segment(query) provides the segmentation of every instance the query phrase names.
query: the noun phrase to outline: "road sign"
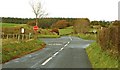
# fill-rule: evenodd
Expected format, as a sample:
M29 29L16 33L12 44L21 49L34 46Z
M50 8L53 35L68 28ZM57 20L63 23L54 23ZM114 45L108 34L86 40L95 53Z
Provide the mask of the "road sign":
M25 32L25 30L22 26L21 28L21 33L24 34Z
M98 31L94 30L92 31L95 33Z
M34 26L33 28L36 32L38 30L38 26Z

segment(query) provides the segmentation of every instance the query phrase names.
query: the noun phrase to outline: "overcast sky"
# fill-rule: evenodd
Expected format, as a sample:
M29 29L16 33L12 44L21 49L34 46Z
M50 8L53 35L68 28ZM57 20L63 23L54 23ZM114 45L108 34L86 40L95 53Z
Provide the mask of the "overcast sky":
M86 18L86 17L90 19L91 20L109 20L109 21L113 20L117 20L118 18L118 3L120 0L42 0L43 7L45 10L49 15L46 17L64 17L68 18L66 17L73 18ZM30 5L29 6L29 1L31 0L0 0L0 17L11 17L28 18L34 18L35 16Z

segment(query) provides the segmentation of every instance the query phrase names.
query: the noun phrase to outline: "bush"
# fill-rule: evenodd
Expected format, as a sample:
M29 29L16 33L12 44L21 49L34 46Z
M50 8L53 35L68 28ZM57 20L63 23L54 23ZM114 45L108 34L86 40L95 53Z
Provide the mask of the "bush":
M116 22L111 25L110 27L107 28L104 28L102 30L100 30L98 35L98 41L102 49L106 51L109 51L113 56L118 56L118 50L119 48L118 48L120 44L120 38L119 38L119 35L120 35L120 26L119 25L116 25ZM115 25L114 25L115 24Z
M89 27L90 23L88 20L89 19L79 19L75 20L73 28L74 28L74 32L77 33L83 33L88 32Z
M54 32L58 34L59 36L59 30L56 28L54 28L50 31L53 32Z
M2 32L5 34L20 34L20 27L11 27L7 28L9 27L4 27L3 29L2 27Z
M4 34L20 34L21 32L20 28L22 27L11 27L7 28L9 27L6 27L2 28L3 35ZM25 34L32 33L34 33L33 29L29 28L30 29L25 28Z
M70 23L65 20L60 20L58 21L51 26L53 28L57 28L61 29L69 26Z
M31 26L35 26L36 24L36 22L34 21L28 21L27 24Z

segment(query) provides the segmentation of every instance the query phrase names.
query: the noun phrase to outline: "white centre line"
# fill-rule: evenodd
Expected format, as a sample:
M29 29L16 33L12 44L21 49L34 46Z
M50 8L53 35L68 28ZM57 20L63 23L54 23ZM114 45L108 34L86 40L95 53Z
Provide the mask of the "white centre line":
M59 52L57 52L51 57L55 57Z
M69 37L72 42L72 39L69 35Z
M62 51L64 48L63 47L58 51Z
M43 63L40 65L44 65L52 59L52 57L49 58Z
M68 42L68 43L63 46L65 47L62 47L59 51L54 54L52 55L54 56L52 56L46 60L46 61L41 64L41 65L45 65L46 64L54 57L67 46L70 42Z

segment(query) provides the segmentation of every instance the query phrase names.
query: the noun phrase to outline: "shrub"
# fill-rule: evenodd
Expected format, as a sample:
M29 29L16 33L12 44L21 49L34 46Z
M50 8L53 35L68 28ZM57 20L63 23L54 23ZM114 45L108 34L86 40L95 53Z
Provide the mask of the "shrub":
M35 26L36 24L36 22L34 21L28 21L27 24L31 26Z
M104 27L103 29L99 31L98 37L98 41L102 49L106 51L109 51L112 55L117 56L118 56L118 49L120 48L118 48L120 44L120 37L119 39L120 31L120 25L119 27L118 23L114 22L112 25L107 28Z
M90 22L89 23L88 19L79 19L75 20L73 28L74 28L74 32L77 33L84 33L88 31L89 26Z
M70 23L65 20L60 20L58 21L51 26L53 28L57 28L61 29L69 26Z
M53 28L50 32L53 32L54 34L54 32L58 34L59 36L59 30L57 28Z

